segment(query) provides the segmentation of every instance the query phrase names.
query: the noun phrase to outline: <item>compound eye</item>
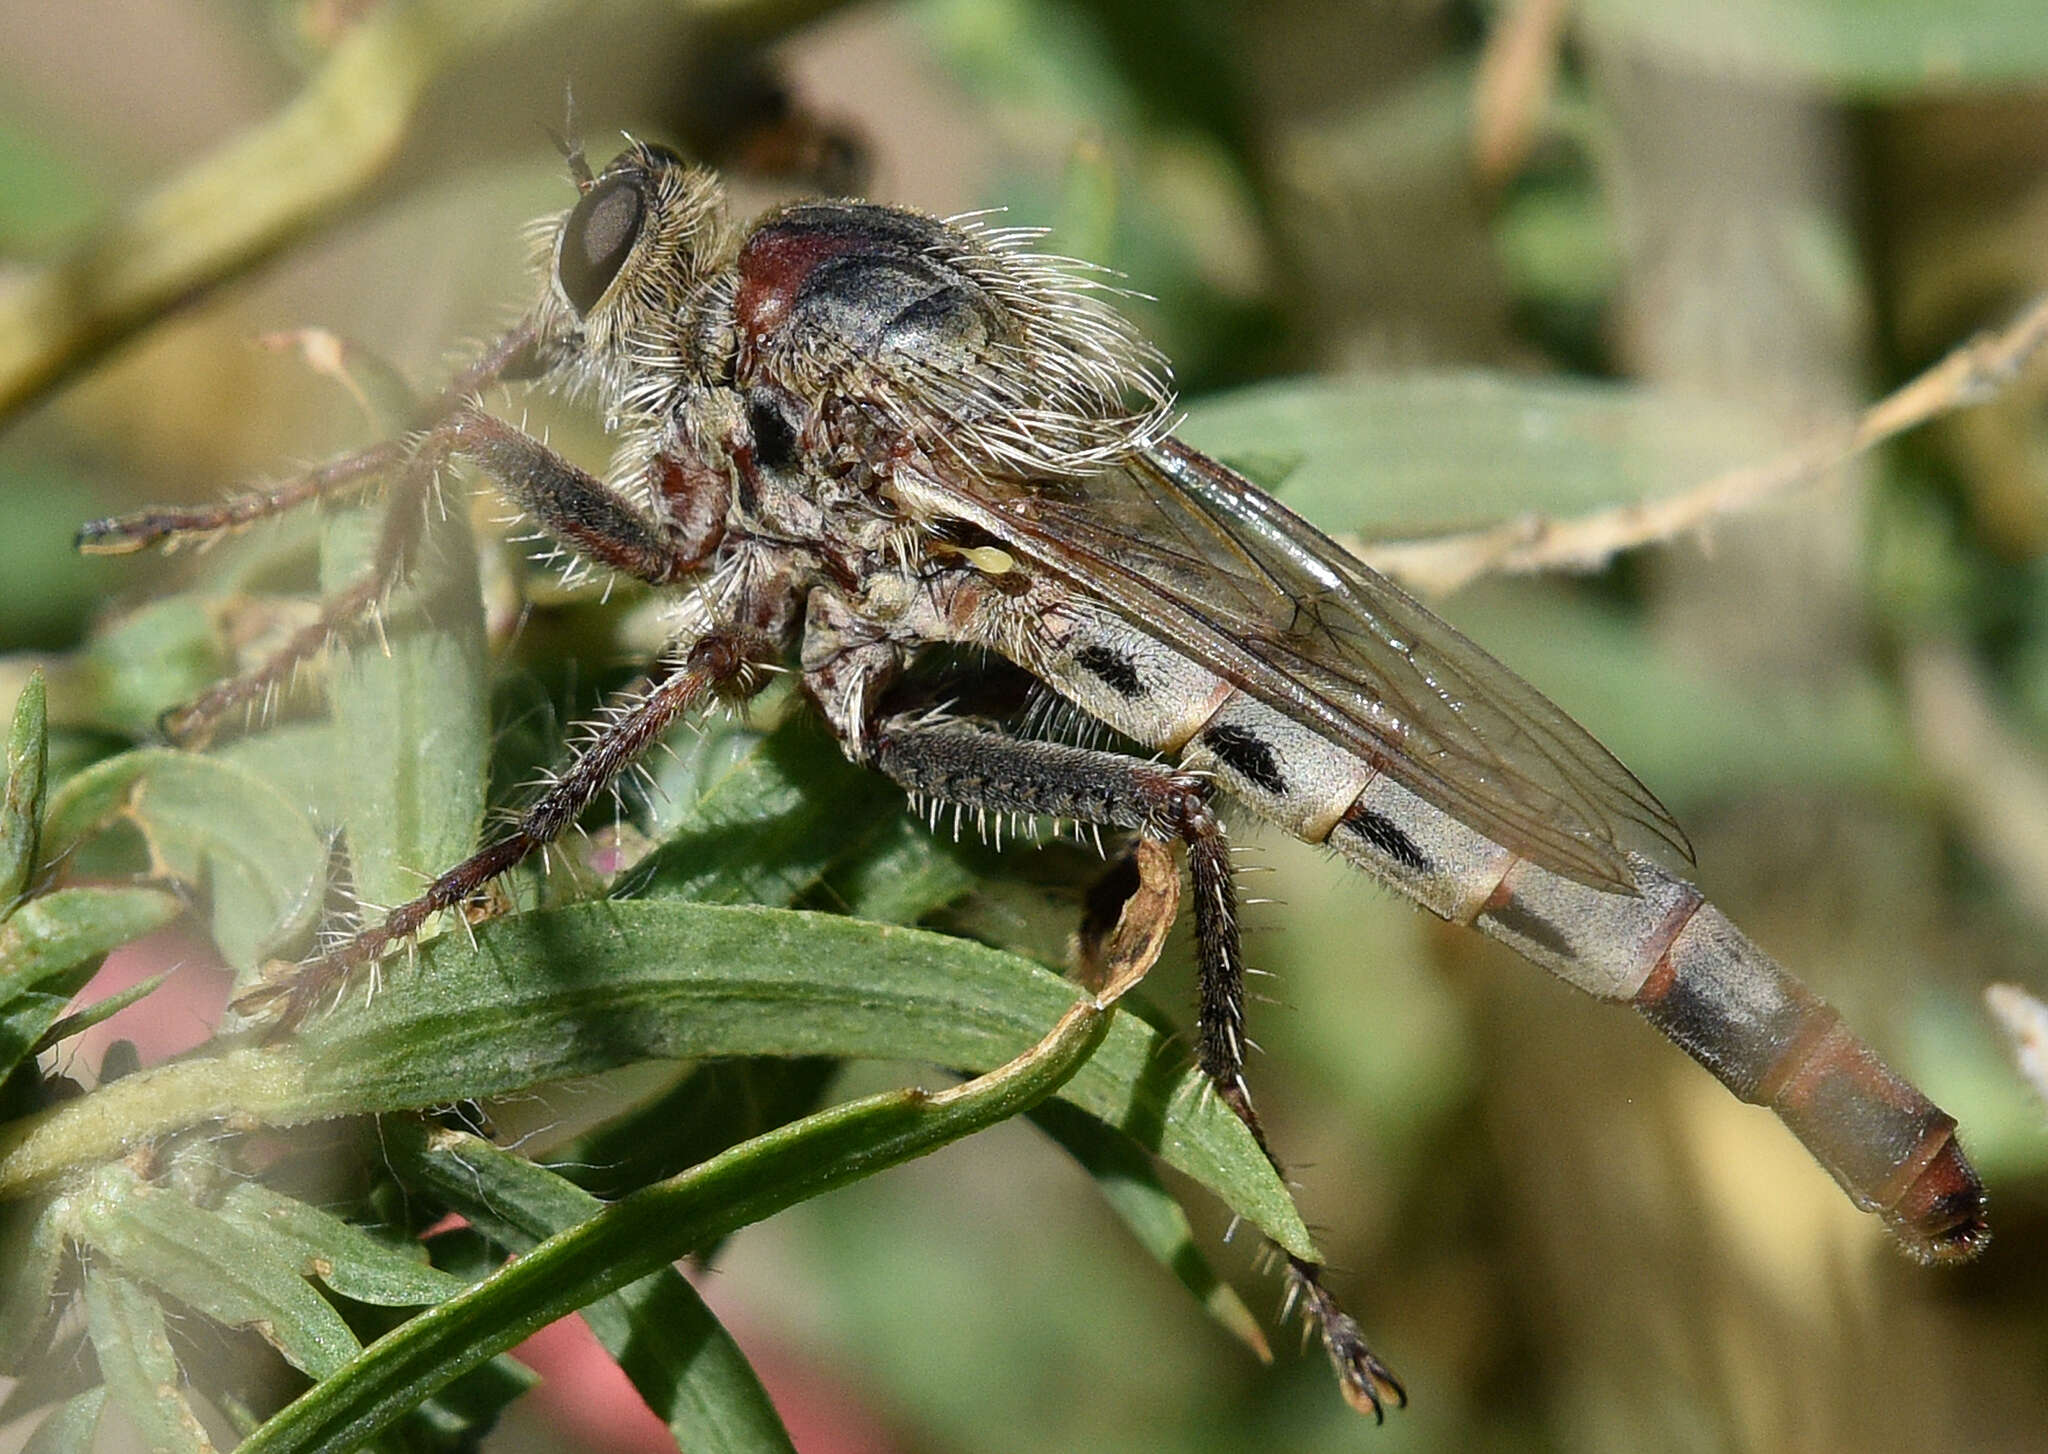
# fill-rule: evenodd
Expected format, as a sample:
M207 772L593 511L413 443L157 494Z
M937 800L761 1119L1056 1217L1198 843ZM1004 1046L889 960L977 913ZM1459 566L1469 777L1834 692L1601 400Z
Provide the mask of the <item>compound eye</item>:
M578 203L567 220L557 254L556 275L563 294L579 316L585 316L608 289L622 267L640 231L645 212L645 200L640 176L623 174L599 181Z

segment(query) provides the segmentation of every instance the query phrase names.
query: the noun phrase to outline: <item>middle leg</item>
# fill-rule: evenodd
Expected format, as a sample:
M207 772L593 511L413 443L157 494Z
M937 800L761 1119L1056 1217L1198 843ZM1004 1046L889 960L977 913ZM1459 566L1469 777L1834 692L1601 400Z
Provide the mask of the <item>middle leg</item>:
M673 724L714 694L749 696L763 680L757 668L773 661L779 643L758 633L717 626L699 637L684 653L662 665L644 691L616 702L580 755L519 816L511 828L429 882L416 897L390 910L380 923L246 991L234 1004L242 1013L267 1019L274 1032L290 1029L341 987L353 970L377 962L391 947L410 941L434 915L460 907L489 884L562 836L591 804Z
M1244 965L1229 842L1212 806L1210 784L1195 774L1128 755L1011 737L961 724L892 716L875 725L861 743L867 763L915 795L973 812L1043 816L1129 830L1186 845L1195 904L1198 953L1198 1064L1207 1080L1248 1129L1276 1170L1280 1169L1251 1101L1244 1077ZM1385 1402L1405 1403L1405 1392L1390 1370L1370 1351L1358 1326L1324 1287L1320 1265L1287 1253L1290 1292L1322 1336L1348 1402L1381 1418Z

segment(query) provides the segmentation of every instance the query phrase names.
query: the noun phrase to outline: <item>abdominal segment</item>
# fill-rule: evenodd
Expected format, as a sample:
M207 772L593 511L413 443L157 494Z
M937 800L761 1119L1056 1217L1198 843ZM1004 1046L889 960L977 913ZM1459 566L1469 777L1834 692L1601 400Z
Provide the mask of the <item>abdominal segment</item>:
M1443 919L1474 926L1575 986L1603 999L1626 1001L1748 1103L1770 1106L1861 1208L1881 1214L1910 1253L1929 1261L1967 1255L1984 1239L1983 1189L1954 1140L1955 1121L1891 1069L1822 1002L1754 944L1692 886L1638 855L1628 855L1635 893L1600 890L1552 872L1478 833L1358 758L1119 621L1085 617L1067 621L1052 660L1037 663L1064 693L1126 735L1159 750L1179 753L1181 766L1208 773L1232 796L1303 840L1326 845Z

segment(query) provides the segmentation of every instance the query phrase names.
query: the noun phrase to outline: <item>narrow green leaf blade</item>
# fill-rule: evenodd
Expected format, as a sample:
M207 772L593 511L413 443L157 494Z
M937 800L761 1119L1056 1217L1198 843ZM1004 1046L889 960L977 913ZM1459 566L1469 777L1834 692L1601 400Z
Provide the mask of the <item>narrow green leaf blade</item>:
M167 970L151 976L117 993L109 995L59 1019L40 1035L30 1048L30 1054L38 1054L107 1020L153 993L167 981L173 971Z
M1017 956L928 932L805 912L663 900L589 903L506 918L422 946L417 967L386 974L381 992L275 1046L232 1045L218 1055L145 1070L82 1100L0 1127L0 1196L20 1194L150 1137L227 1114L285 1125L325 1116L409 1109L519 1090L640 1061L742 1055L814 1055L915 1061L976 1070L1001 1064L1031 1044L1072 1004L1072 984ZM1062 1094L1192 1177L1289 1250L1311 1257L1314 1247L1284 1187L1239 1121L1210 1093L1172 1036L1125 1014Z
M247 968L308 930L318 909L326 875L327 847L302 810L255 772L219 759L162 749L139 749L94 765L70 779L52 796L44 829L46 855L56 857L125 816L141 830L162 871L211 892L214 939L231 965Z
M326 1211L252 1181L236 1184L224 1197L217 1213L288 1260L301 1277L317 1278L339 1295L374 1306L403 1307L431 1305L459 1292L467 1284L427 1263L423 1250L411 1254Z
M104 1386L88 1389L74 1396L46 1415L30 1438L22 1445L21 1454L91 1454L107 1392Z
M61 1019L69 1002L69 990L64 993L28 991L13 997L0 1007L0 1065L11 1071L22 1064L55 1023ZM30 1067L23 1073L33 1075Z
M1579 23L1617 54L1638 54L1702 76L1731 77L1801 95L1815 89L1836 97L1886 101L2037 86L2048 65L2048 9L2008 0L1947 0L1935 6L1906 0L1725 0L1704 8L1672 0L1586 0Z
M500 1354L472 1368L419 1404L406 1418L403 1432L380 1443L381 1447L399 1450L471 1450L488 1435L507 1407L542 1381L539 1375L508 1354ZM417 1431L423 1430L431 1442L422 1445Z
M978 1069L999 1065L1035 1041L1072 1001L1072 984L1031 962L963 940L829 915L661 900L594 903L503 919L479 928L475 946L448 935L423 948L419 973L396 974L360 1014L331 1017L303 1032L309 1088L352 1099L365 1112L498 1094L638 1060L757 1054L903 1059ZM1156 1031L1122 1015L1102 1054L1073 1079L1065 1097L1138 1138L1291 1249L1311 1245L1289 1197L1245 1129Z
M176 894L150 887L83 886L59 889L28 900L0 926L0 1004L20 992L90 962L95 964L108 952L171 922L184 908Z
M565 1177L592 1194L612 1198L706 1160L736 1143L816 1110L839 1068L838 1061L823 1057L718 1058L692 1067L667 1090L556 1150L550 1158Z
M451 488L445 501L429 504L411 578L394 596L379 630L355 638L333 661L328 691L338 760L333 764L345 787L339 799L356 891L367 903L393 905L411 898L422 882L472 851L483 819L490 747L489 694L481 588L463 491ZM322 585L328 592L340 593L370 569L386 509L339 513L328 526L322 543ZM401 501L386 508L419 508Z
M351 1368L311 1390L264 1426L243 1446L244 1454L335 1448L368 1439L438 1387L550 1322L665 1267L679 1256L792 1204L933 1150L1029 1108L1062 1086L1100 1046L1115 1017L1108 1009L1070 1002L1051 1033L989 1075L947 1092L899 1091L842 1105L743 1144L690 1171L627 1197L553 1237L475 1286L381 1339Z
M1258 385L1200 401L1191 410L1183 432L1190 444L1221 457L1289 455L1301 459L1283 487L1288 504L1332 533L1355 532L1369 539L1402 538L1488 526L1528 514L1567 515L1676 492L1729 468L1766 458L1784 443L1782 428L1757 406L1630 385L1559 381L1462 371L1453 373L1352 374Z
M1139 1243L1180 1281L1216 1322L1266 1362L1272 1353L1261 1325L1233 1288L1217 1275L1202 1252L1183 1209L1160 1178L1149 1156L1133 1140L1063 1101L1049 1100L1030 1111L1031 1119L1081 1164Z
M146 1448L166 1454L211 1454L214 1446L184 1393L162 1306L144 1287L108 1267L92 1262L86 1268L85 1297L88 1330L108 1393L117 1407L133 1422Z
M253 1327L295 1366L317 1378L332 1375L361 1349L342 1317L272 1247L240 1227L192 1203L177 1192L146 1184L122 1166L109 1166L97 1173L89 1193L80 1199L76 1223L79 1235L126 1276L148 1283L222 1324Z
M617 1360L651 1409L668 1424L679 1448L705 1454L748 1454L793 1448L769 1397L739 1348L687 1281L667 1267L585 1306L581 1314L600 1343ZM544 1239L594 1217L606 1204L558 1175L476 1138L434 1140L413 1133L392 1138L392 1154L407 1182L431 1188L499 1244L523 1255Z
M39 670L33 673L18 697L6 746L4 788L0 788L0 918L5 916L27 888L34 872L46 787L48 744L47 701L43 676Z
M29 1358L42 1350L61 1307L53 1297L66 1252L68 1199L60 1197L25 1200L0 1206L0 1326L0 1374L17 1374Z

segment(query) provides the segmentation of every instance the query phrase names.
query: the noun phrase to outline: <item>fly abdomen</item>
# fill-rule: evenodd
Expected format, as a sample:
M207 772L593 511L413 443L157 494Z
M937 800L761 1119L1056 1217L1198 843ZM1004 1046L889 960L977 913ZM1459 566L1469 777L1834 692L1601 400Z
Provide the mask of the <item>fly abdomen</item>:
M1214 674L1112 616L1071 601L1049 607L1033 633L1039 644L1027 666L1091 716L1148 749L1178 751L1235 693L1235 689Z
M1634 895L1594 889L1517 857L1382 776L1370 781L1327 840L1355 862L1447 919L1470 923L1579 988L1604 999L1625 1000L1746 1102L1770 1107L1862 1209L1879 1213L1910 1253L1927 1261L1968 1257L1985 1239L1984 1189L1954 1139L1955 1122L1850 1031L1835 1012L1751 942L1693 886L1633 854Z
M1325 840L1375 772L1369 765L1259 702L1234 691L1186 743L1181 756L1182 766L1213 774L1237 798L1299 838L1318 843Z
M1050 621L1052 650L1033 667L1078 705L1119 732L1155 750L1179 753L1181 766L1213 775L1232 796L1304 841L1322 843L1375 774L1372 767L1151 638L1105 615L1071 610Z
M1955 1121L1888 1066L1842 1022L1838 1014L1756 947L1716 907L1701 903L1632 997L1638 1012L1711 1071L1743 1101L1771 1107L1860 1207L1880 1214L1911 1253L1929 1261L1968 1257L1985 1240L1984 1189L1954 1139Z
M1770 1107L1863 1209L1880 1213L1910 1252L1927 1261L1968 1256L1985 1237L1983 1188L1953 1139L1955 1123L1844 1026L1838 1015L1748 940L1692 885L1636 854L1627 857L1633 892L1595 888L1523 858L1344 750L1115 618L1071 605L1049 613L1045 648L1032 667L1085 709L1125 734L1213 776L1232 796L1298 837L1326 845L1447 921L1473 925L1569 983L1602 999L1627 1002L1745 1101Z

